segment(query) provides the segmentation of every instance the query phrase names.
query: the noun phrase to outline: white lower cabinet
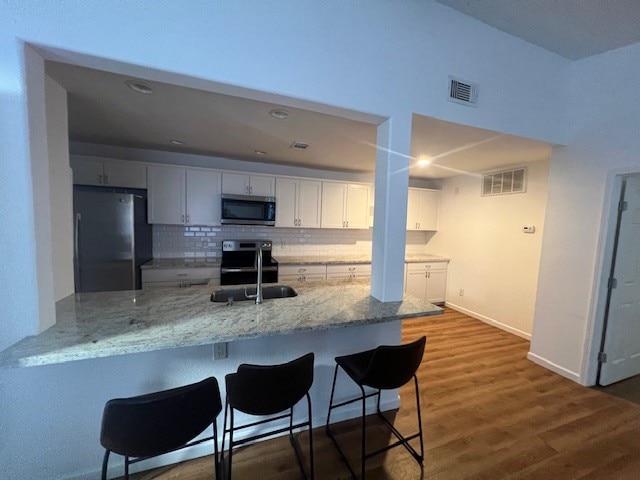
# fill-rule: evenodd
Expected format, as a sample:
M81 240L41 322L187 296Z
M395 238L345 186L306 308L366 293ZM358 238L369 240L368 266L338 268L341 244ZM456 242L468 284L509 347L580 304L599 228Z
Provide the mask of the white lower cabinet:
M365 278L370 279L371 273L371 264L337 264L335 265L327 265L327 279L338 279L361 278Z
M324 281L327 277L327 265L280 265L278 269L278 282L280 283L289 284L311 282Z
M428 263L407 263L406 268L405 291L419 298L423 298L432 303L443 303L445 300L446 288L447 262L430 262Z
M175 287L173 288L182 288L189 287L193 285L207 285L212 279L214 283L220 284L220 269L216 267L190 267L188 268L148 269L142 269L142 289Z

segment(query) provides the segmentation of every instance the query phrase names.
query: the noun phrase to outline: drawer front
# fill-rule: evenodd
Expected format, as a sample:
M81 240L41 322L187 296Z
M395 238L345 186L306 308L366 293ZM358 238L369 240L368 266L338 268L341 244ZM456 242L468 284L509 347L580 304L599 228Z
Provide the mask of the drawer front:
M422 263L407 263L406 268L407 272L425 271L438 270L447 270L447 262L424 262Z
M211 268L207 267L203 268L164 269L142 269L142 282L178 282L190 280L198 280L214 278L220 279L220 272L219 268Z
M287 276L312 275L316 276L319 275L323 276L326 275L327 267L324 265L286 265L284 266L280 265L278 269L279 273L279 276Z
M349 265L346 264L342 265L327 265L327 275L347 275L366 276L371 274L371 264L353 264Z

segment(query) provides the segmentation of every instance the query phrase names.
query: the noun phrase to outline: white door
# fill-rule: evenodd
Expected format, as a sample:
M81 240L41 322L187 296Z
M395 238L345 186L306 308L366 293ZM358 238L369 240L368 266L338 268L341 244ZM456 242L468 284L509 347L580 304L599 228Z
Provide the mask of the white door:
M344 211L347 189L347 184L341 183L323 182L322 191L322 209L321 224L322 228L346 228Z
M221 177L220 173L214 171L186 169L186 193L187 214L186 223L192 225L220 225L221 209L220 191L221 189Z
M147 170L148 176L148 222L152 224L185 224L185 169L178 167L156 166L149 166Z
M437 229L438 192L426 190L419 191L418 214L417 223L418 221L418 230L424 230L433 231Z
M276 186L276 227L293 227L297 226L296 205L297 191L298 181L293 179L285 178L278 178Z
M347 190L346 213L347 228L368 228L369 216L368 206L369 196L369 188L367 185L349 184Z
M607 385L640 374L640 206L640 175L627 177L624 186L624 200L627 208L621 212L618 229L618 238L613 271L613 277L616 283L615 288L611 288L603 351L606 355L606 361L601 363L599 385Z
M224 173L222 175L222 192L227 194L249 195L249 176L244 174Z
M264 196L268 196L273 197L275 194L275 177L257 176L251 176L249 183L249 192L251 195Z
M310 228L319 228L321 219L321 195L322 183L315 181L299 180L297 200L299 226Z

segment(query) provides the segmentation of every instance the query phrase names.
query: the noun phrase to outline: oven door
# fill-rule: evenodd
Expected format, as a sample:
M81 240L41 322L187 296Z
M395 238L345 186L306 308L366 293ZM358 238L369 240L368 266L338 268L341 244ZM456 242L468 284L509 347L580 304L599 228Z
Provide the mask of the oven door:
M233 268L221 267L221 285L232 285L253 284L257 284L257 269L250 267L245 267ZM265 266L263 269L263 276L262 274L263 283L278 283L278 266Z

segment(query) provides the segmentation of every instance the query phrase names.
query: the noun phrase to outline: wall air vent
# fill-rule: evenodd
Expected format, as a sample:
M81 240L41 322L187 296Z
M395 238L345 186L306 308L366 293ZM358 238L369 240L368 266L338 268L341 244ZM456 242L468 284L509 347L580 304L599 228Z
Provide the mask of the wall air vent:
M306 150L310 145L309 143L297 141L290 145L290 148L294 148L302 150Z
M479 88L477 84L470 82L451 76L449 76L449 93L448 100L457 103L469 106L477 107L478 102Z
M520 168L511 170L493 173L487 173L482 175L482 196L500 195L526 192L526 168Z

